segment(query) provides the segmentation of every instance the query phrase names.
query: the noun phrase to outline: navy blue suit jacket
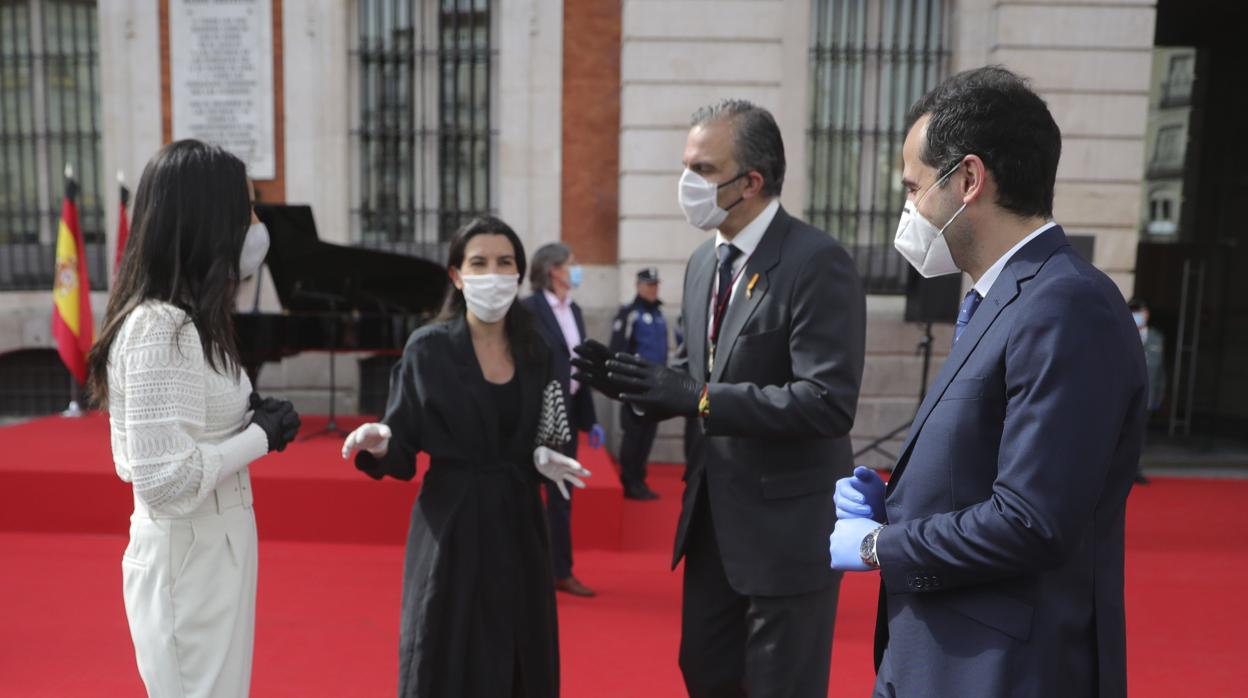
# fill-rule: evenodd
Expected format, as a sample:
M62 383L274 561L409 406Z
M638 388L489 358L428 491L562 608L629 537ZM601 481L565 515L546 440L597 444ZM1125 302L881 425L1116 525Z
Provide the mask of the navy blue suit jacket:
M1110 279L1075 253L1057 226L1030 241L1009 260L955 346L921 406L888 485L887 524L877 543L882 585L876 649L878 695L923 696L1125 696L1126 667L1123 587L1125 506L1140 453L1147 400L1147 378L1140 338L1120 291Z
M572 395L570 389L571 361L572 353L567 344L557 319L543 293L539 291L520 301L534 314L535 328L550 348L552 359L553 373L562 385L570 423L573 429L579 431L588 431L598 422L591 390L586 386L578 390L576 395ZM571 307L578 331L583 341L588 338L580 306L572 301ZM569 455L575 457L576 445L575 440L568 447Z

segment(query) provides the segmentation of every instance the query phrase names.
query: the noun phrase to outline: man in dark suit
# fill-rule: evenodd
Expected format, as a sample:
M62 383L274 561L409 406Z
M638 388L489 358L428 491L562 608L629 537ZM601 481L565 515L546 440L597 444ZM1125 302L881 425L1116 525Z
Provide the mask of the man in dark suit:
M1018 76L996 66L955 75L912 106L903 154L907 209L897 233L897 248L923 273L967 272L973 283L959 313L953 349L921 406L887 485L865 467L837 485L838 522L830 543L833 566L846 571L878 567L882 584L877 625L875 693L881 696L1125 696L1126 667L1123 577L1125 504L1139 456L1148 390L1139 336L1120 291L1108 277L1078 256L1051 215L1062 135L1044 103Z
M572 349L587 338L581 307L571 298L571 291L581 283L581 270L568 246L556 242L541 246L534 253L531 263L530 277L533 294L522 301L535 316L537 328L551 349L555 373L562 385L570 423L574 432L589 432L591 445L595 448L601 447L604 429L598 424L591 391L570 378ZM591 597L596 593L577 579L573 572L571 533L571 497L565 499L551 482L547 482L547 511L556 590L578 596ZM579 440L574 437L563 451L564 455L576 459Z
M682 308L683 344L674 369L623 353L607 357L605 348L586 346L574 363L587 381L652 419L683 416L696 418L673 564L685 557L680 665L690 696L826 697L839 574L828 568L824 540L810 531L831 531L835 521L833 485L853 467L850 439L863 367L865 336L865 302L858 275L847 251L826 233L790 216L778 203L786 165L781 134L770 112L746 102L729 100L695 113L684 155L679 201L691 225L716 233L693 252L686 270Z

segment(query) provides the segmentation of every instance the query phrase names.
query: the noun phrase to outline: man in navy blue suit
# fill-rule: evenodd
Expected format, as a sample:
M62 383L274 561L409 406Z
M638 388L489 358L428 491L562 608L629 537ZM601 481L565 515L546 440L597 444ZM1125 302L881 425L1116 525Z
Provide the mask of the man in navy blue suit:
M876 644L877 696L1126 696L1126 667L1123 589L1125 505L1141 447L1148 392L1144 357L1136 328L1120 291L1108 277L1078 256L1051 217L1061 134L1044 102L1018 76L996 66L956 74L913 105L903 152L907 204L897 233L896 248L925 276L965 271L973 282L959 313L953 349L920 408L887 485L865 467L837 483L838 520L829 543L833 567L847 571L878 568L881 582Z

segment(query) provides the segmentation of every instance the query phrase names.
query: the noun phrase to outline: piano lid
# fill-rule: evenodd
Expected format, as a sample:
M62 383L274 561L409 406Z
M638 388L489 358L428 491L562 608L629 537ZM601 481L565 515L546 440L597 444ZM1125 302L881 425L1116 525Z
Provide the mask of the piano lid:
M443 266L418 257L327 243L319 240L311 209L308 205L255 204L255 212L270 232L270 249L265 260L282 307L293 312L370 312L433 315L440 309L449 280Z

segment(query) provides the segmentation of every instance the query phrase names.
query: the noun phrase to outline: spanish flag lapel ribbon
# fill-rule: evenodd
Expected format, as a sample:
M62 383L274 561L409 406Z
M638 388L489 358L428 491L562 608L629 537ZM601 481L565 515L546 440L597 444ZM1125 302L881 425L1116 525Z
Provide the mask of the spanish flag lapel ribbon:
M757 272L752 275L749 281L747 287L747 299L751 299L755 288L760 278L760 274Z

